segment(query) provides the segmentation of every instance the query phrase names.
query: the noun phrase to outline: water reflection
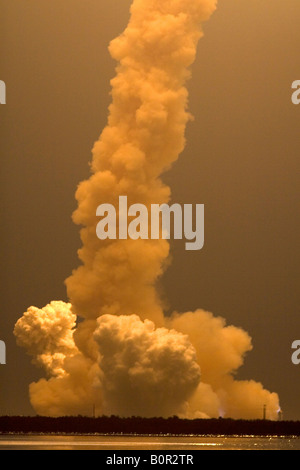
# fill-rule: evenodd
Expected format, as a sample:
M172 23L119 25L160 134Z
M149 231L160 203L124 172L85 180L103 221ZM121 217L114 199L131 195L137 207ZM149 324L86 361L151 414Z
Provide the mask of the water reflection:
M152 450L156 451L167 450L237 450L300 450L300 438L260 437L249 436L245 437L226 437L222 436L216 437L188 436L121 436L101 436L90 435L86 436L46 435L2 435L0 438L0 450L110 450Z

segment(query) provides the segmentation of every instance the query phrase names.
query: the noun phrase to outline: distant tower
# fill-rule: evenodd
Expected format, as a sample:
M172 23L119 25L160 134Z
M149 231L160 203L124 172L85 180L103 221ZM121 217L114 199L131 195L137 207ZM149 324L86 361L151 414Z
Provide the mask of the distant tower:
M266 420L266 405L264 405L263 408L263 420Z

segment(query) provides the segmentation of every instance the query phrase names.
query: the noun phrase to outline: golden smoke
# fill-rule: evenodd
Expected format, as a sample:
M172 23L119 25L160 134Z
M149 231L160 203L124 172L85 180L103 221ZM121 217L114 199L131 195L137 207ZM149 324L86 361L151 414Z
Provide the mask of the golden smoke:
M278 396L265 390L261 384L251 381L236 381L233 375L243 363L245 354L252 349L251 340L246 332L233 326L227 326L224 320L201 310L165 317L157 289L157 282L167 266L170 246L167 240L99 240L96 235L96 210L100 203L108 203L117 207L120 194L128 197L128 204L161 204L170 202L170 188L163 183L161 177L183 151L185 144L185 130L189 119L187 81L190 77L190 67L195 60L198 41L202 35L202 23L210 18L216 7L216 0L134 0L129 23L124 33L110 43L109 52L118 63L115 77L112 81L112 98L107 125L93 148L92 176L79 185L76 195L78 207L73 216L74 222L81 226L82 248L78 251L81 264L66 281L69 304L53 302L41 310L31 307L17 323L15 329L18 344L27 349L35 364L43 366L48 377L30 385L30 400L37 413L49 416L90 414L94 406L99 416L103 414L153 416L210 417L261 418L263 406L267 406L269 418L276 419L279 407ZM75 327L77 317L82 318Z

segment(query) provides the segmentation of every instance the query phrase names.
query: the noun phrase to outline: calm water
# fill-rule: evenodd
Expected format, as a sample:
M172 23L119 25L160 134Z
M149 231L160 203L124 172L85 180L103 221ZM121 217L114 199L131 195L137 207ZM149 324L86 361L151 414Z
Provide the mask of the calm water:
M183 437L169 436L136 436L132 437L126 436L104 436L84 435L80 436L52 435L0 435L0 450L107 450L111 451L116 450L151 450L155 451L166 450L261 450L300 450L300 438L278 438L272 437L268 438L252 437L207 437L187 436Z

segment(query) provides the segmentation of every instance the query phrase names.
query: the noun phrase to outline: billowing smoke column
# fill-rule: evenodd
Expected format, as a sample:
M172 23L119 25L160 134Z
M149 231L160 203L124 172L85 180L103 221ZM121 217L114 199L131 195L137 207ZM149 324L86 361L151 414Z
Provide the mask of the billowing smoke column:
M186 401L198 385L200 377L200 368L196 361L195 351L187 336L174 330L168 330L164 328L155 329L154 323L146 319L143 323L137 315L123 316L105 315L99 318L94 337L99 346L100 356L100 367L103 373L102 385L103 391L104 409L110 414L117 414L127 417L129 409L132 415L139 416L155 416L159 410L161 416L171 416L178 412L178 406Z
M31 307L15 325L15 334L19 345L25 347L36 365L43 366L48 377L30 385L30 399L35 410L41 415L91 414L95 408L97 415L146 416L217 417L221 415L237 418L260 418L265 404L270 419L276 419L279 406L278 396L267 391L258 382L234 380L234 374L243 363L245 354L252 349L251 340L243 330L226 325L225 321L201 310L166 317L155 285L168 264L169 248L168 240L99 240L96 235L96 210L100 203L108 203L118 207L119 195L127 196L129 205L137 203L146 205L168 203L171 189L162 183L161 176L179 156L185 145L185 129L190 116L187 110L188 98L186 83L190 75L189 68L195 59L198 40L202 37L201 25L215 10L217 0L133 0L129 24L124 33L110 44L110 53L118 62L116 77L112 81L112 102L107 125L93 149L92 172L90 179L81 183L77 191L78 208L73 215L74 222L81 225L82 248L78 251L82 265L65 281L70 303L52 302L41 310Z

